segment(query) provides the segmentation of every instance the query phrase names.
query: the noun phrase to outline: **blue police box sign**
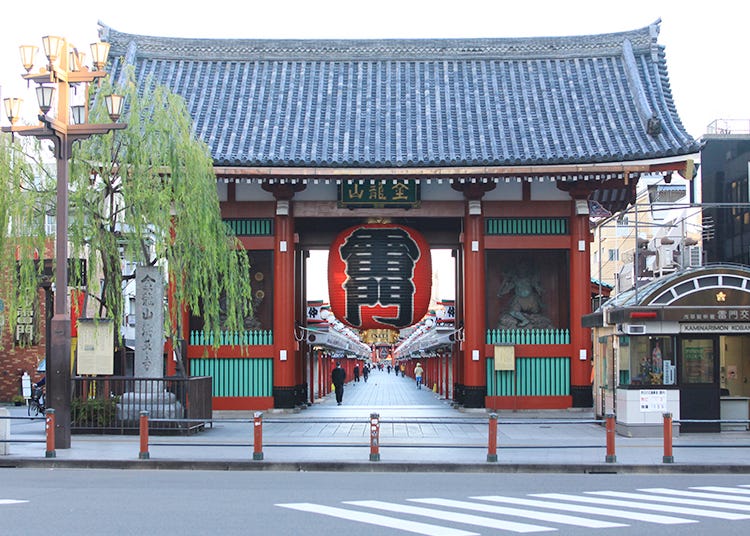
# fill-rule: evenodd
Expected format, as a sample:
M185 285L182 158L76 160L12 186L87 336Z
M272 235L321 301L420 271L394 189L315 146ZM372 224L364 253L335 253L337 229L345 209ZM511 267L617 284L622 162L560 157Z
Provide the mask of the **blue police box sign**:
M431 291L432 274L429 244L419 232L402 225L386 223L370 223L348 228L339 234L333 242L329 255L328 268L330 305L333 313L342 322L356 329L402 329L417 323L427 313Z

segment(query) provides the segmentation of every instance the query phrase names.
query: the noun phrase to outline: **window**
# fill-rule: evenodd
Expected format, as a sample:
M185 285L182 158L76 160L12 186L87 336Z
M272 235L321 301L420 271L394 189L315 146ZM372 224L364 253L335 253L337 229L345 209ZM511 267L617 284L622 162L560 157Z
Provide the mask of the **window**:
M630 337L624 336L620 338L619 381L620 385L676 385L676 362L674 356L674 345L672 337L652 337L646 336Z
M630 225L628 216L624 215L619 217L617 221L616 234L618 236L628 236L630 232Z
M611 261L619 261L619 249L608 249L608 260Z
M682 375L682 381L685 383L714 383L714 352L712 339L686 339L682 341L682 353L681 357Z

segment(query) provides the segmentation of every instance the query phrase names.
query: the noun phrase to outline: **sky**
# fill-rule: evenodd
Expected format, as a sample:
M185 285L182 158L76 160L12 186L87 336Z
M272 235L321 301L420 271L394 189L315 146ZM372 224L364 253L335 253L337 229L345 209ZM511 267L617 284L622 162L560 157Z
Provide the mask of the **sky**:
M747 29L750 6L736 0L714 0L702 3L679 0L631 0L624 2L593 0L525 0L517 3L507 0L380 0L376 2L352 2L348 0L308 0L246 1L212 0L207 3L180 3L163 0L112 2L38 0L30 3L16 3L9 17L4 16L0 38L0 97L21 96L26 100L25 119L31 121L35 114L35 96L22 79L18 45L35 44L41 48L41 36L59 34L87 53L90 62L89 44L96 40L99 21L121 32L160 36L219 38L485 38L582 35L635 30L662 19L659 43L665 47L671 87L678 113L688 132L697 139L706 133L708 124L717 119L740 119L750 126L750 97L747 62L750 45ZM8 125L4 110L0 110L0 125Z

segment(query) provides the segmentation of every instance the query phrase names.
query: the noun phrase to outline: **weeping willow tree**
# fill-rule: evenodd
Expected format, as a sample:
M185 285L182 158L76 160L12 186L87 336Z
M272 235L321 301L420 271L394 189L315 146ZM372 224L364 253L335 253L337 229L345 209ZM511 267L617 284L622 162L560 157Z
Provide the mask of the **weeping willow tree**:
M46 239L45 226L45 216L53 207L55 195L54 182L50 183L49 169L39 157L42 153L42 147L38 140L22 140L0 132L0 226L0 297L3 301L6 327L12 335L17 327L17 311L36 307L43 269L42 257L50 245ZM21 339L22 344L32 341Z
M163 87L152 84L139 88L131 81L116 92L125 94L127 108L121 120L128 124L126 129L92 137L75 146L70 164L69 205L69 257L87 259L88 302L96 304L97 318L113 318L119 327L124 307L123 289L127 279L135 277L123 273L123 258L136 265L161 266L169 277L172 312L186 309L203 316L205 331L218 335L220 329L241 330L244 318L252 314L249 261L245 251L221 220L215 177L209 148L193 135L190 116L183 99ZM44 216L54 212L55 177L44 164L45 154L39 144L12 142L4 136L0 160L1 185L0 218L12 224L2 231L3 251L17 246L21 258L45 249ZM5 273L10 275L14 289L11 305L33 298L40 268L38 263L20 263L29 269L13 271L6 262ZM91 123L109 122L102 102L91 94ZM175 323L179 315L167 313L165 330L174 338L178 338ZM109 80L96 93L112 91Z

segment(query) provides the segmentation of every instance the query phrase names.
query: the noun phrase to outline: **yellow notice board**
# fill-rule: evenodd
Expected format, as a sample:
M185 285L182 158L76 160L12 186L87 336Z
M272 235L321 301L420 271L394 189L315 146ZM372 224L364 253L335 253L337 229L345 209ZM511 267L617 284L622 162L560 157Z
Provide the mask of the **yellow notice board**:
M114 333L112 320L107 319L78 319L77 370L77 375L112 375L114 362Z
M515 349L514 345L494 345L494 370L515 370Z

